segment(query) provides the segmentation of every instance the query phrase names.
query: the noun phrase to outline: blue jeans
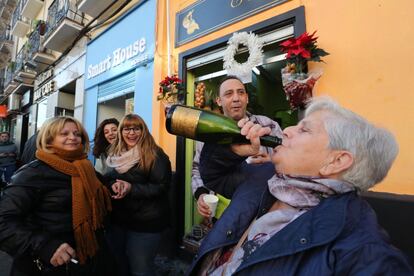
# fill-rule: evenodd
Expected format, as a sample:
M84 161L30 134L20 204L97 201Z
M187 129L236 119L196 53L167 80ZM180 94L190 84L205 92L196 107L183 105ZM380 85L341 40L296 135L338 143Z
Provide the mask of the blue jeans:
M6 183L9 183L13 174L16 170L16 165L14 164L6 166L1 166L0 169L0 178L4 175L4 179Z
M161 238L161 232L153 233L144 233L132 231L116 225L111 225L107 230L106 236L110 247L115 256L118 265L119 273L118 275L125 276L133 275L134 276L151 276L155 275L154 261Z

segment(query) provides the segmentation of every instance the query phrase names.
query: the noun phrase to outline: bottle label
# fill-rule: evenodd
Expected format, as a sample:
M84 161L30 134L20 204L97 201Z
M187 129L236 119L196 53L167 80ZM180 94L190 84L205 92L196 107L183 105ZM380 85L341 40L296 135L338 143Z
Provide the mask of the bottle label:
M171 128L175 135L183 136L192 139L194 139L196 135L196 131L201 112L200 110L197 110L186 107L177 106L172 116L171 124Z

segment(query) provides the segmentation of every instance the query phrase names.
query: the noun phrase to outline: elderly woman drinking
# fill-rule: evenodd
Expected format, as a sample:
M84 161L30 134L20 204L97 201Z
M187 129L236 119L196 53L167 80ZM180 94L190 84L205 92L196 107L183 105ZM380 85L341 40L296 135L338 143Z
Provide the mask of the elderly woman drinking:
M374 212L366 202L359 197L358 192L366 190L384 179L398 153L398 146L392 134L387 130L376 127L361 117L328 99L315 99L307 109L305 117L298 125L286 128L282 145L275 148L272 157L275 174L270 180L255 174L253 169L236 191L228 208L201 245L199 252L190 270L190 275L406 275L414 272L401 252L390 245L388 237L378 224ZM205 182L214 181L239 171L239 166L247 156L253 155L259 151L259 137L269 133L269 129L242 119L239 123L242 133L251 141L250 145L233 145L229 147L205 144L201 155L200 172Z

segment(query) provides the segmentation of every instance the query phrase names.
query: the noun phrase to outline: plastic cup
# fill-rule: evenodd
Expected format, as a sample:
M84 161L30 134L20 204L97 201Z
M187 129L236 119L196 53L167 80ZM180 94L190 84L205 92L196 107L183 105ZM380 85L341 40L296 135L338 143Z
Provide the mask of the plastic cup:
M216 209L218 204L219 198L216 196L212 194L206 194L208 195L204 195L203 199L206 204L208 205L211 212L211 217L214 217L216 212Z

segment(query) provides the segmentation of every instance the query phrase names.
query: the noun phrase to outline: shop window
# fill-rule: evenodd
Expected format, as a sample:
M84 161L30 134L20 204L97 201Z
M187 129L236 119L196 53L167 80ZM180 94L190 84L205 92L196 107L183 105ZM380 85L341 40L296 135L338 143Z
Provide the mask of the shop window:
M245 84L249 97L248 111L254 114L267 116L278 122L284 128L297 122L297 114L291 112L282 87L281 70L285 65L285 55L280 52L280 43L305 31L305 21L304 8L300 7L267 20L237 31L253 32L261 37L264 42L263 50L264 54L263 64L256 66L252 71L252 82ZM216 109L214 100L218 93L218 85L220 81L227 73L223 68L223 60L224 52L227 46L227 41L232 34L225 36L180 54L180 69L181 77L185 80L187 93L186 100L186 105L195 105L195 92L199 93L201 87L204 92L204 108ZM184 215L183 222L183 234L191 233L193 224L198 224L201 220L196 209L196 204L192 195L191 182L191 172L194 149L194 141L190 139L177 138L177 183L184 182L182 192L184 200L180 207ZM247 49L240 49L235 57L237 61L242 62L246 60L248 56Z
M73 117L74 115L74 111L73 109L69 109L60 107L55 107L55 113L54 111L55 116L68 116Z
M288 22L283 25L277 23L276 27L267 26L265 30L256 32L261 38L264 43L263 50L264 57L263 64L256 66L252 71L252 82L244 84L249 95L249 103L247 109L253 114L264 115L276 121L284 128L297 122L297 114L290 111L282 85L281 74L281 70L285 65L285 56L280 49L280 43L294 36L297 31L297 23ZM203 90L204 99L203 108L217 110L218 108L215 103L215 99L218 94L218 88L220 80L228 74L223 68L223 56L227 45L223 41L215 48L211 46L212 50L206 52L204 51L198 55L193 53L191 57L183 60L185 63L185 77L188 91L186 105L195 105L199 104L196 97L200 98L200 89ZM196 210L196 203L192 200L184 202L184 233L190 232L194 224L198 224L201 220L201 218ZM192 198L191 185L191 169L193 154L187 154L183 165L185 168L185 188L184 192L187 198ZM249 54L247 48L240 48L235 58L238 62L243 62L247 60ZM194 153L194 147L195 143L190 139L186 139L184 146L186 151Z
M263 53L264 55L264 63L252 69L252 82L245 84L249 97L248 111L254 114L263 115L267 116L278 122L283 128L296 123L297 117L296 112L290 113L289 106L283 91L280 71L285 65L285 61L284 56L280 50L279 44L294 35L294 30L292 24L264 34L259 35L264 41ZM187 98L187 105L195 105L195 92L199 93L200 82L202 84L204 97L203 106L208 109L216 109L215 99L218 93L218 86L220 81L227 73L223 68L223 54L225 47L189 59L187 62L187 69L186 76L189 94ZM239 62L243 62L247 60L248 56L248 52L246 48L241 48L235 58Z
M134 101L133 92L132 92L107 100L98 103L98 111L97 122L98 124L105 119L111 118L115 118L119 120L125 115L134 112Z
M38 103L37 114L36 129L39 130L44 122L46 121L47 117L47 104L48 102L47 97L46 99Z

